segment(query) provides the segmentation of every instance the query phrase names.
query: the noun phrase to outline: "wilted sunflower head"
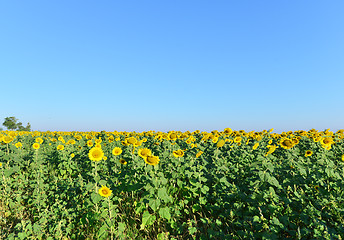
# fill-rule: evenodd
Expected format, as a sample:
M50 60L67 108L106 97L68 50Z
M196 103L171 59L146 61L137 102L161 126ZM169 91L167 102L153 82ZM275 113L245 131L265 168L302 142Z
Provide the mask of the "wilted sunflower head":
M124 159L120 159L119 161L122 165L126 165L127 163Z

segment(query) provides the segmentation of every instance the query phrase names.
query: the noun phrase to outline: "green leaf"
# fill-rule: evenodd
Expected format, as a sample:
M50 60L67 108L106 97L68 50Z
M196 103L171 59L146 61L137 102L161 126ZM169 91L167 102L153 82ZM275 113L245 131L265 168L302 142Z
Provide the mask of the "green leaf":
M103 225L98 231L98 238L103 239L106 237L107 237L108 233L107 235L107 225Z
M278 181L275 177L271 176L269 176L268 181L270 184L280 189L282 189L282 188Z
M95 204L97 204L102 198L103 197L98 194L94 192L91 194L92 203L93 202Z
M172 202L172 198L167 194L167 191L165 187L161 188L159 188L158 191L158 198L159 198L164 201L167 202Z
M119 235L125 231L126 225L125 223L121 222L119 222L118 225L118 230L117 228L118 232L118 236Z
M161 203L159 199L150 199L148 204L152 209L155 213L159 207Z
M165 208L161 208L159 211L159 213L160 217L164 218L168 220L170 220L171 216L170 211L168 207L163 207Z
M101 186L106 186L107 185L107 181L103 180L100 180L99 183Z
M207 194L208 190L209 192L209 187L205 185L203 187L202 185L201 191L202 193Z
M153 224L155 222L156 218L156 216L155 215L151 215L148 211L144 211L142 218L142 222L140 230L142 230L146 227L144 226L149 226Z
M259 223L261 221L259 217L258 216L254 216L253 218L253 222L258 222Z

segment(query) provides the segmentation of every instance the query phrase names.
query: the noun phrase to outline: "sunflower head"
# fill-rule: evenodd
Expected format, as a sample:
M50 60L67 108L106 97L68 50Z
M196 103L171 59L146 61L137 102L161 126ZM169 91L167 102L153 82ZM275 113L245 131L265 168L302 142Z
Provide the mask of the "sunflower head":
M95 161L99 161L103 159L104 153L101 148L92 147L94 148L90 149L89 153L88 155L90 160Z
M36 150L40 148L40 144L39 143L35 143L31 146Z
M217 142L217 148L219 148L223 146L224 146L225 142L223 139Z
M58 145L57 148L57 150L63 150L64 148L64 146L62 145Z
M126 165L127 163L124 159L120 159L119 161L122 165Z
M174 158L175 157L179 158L177 157L183 157L184 155L184 154L183 150L180 149L178 150L173 151Z
M289 149L293 147L294 145L294 143L291 139L287 138L283 138L280 142L281 147L285 149Z
M152 155L152 154L151 150L147 148L142 148L144 149L140 149L138 152L139 156L143 158L147 158L148 156Z
M150 165L154 165L153 166L158 164L160 160L158 156L147 156L149 157L145 158L145 162Z
M15 144L15 147L18 148L22 147L22 143L20 142L19 142Z
M99 190L99 194L104 197L109 197L111 195L112 191L113 190L111 190L107 187L106 186L102 186Z
M118 147L116 147L112 150L112 154L116 156L121 154L122 153L122 149Z
M305 157L311 156L313 153L311 150L307 150L305 153Z

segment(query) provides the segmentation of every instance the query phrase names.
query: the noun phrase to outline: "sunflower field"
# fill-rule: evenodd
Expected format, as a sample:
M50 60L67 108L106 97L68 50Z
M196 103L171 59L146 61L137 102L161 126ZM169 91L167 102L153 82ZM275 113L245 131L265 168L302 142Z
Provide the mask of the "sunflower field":
M329 130L320 131L316 130L272 133L273 129L256 132L234 131L227 127L222 131L202 132L198 130L193 132L171 131L167 133L151 131L139 133L133 132L49 132L0 131L0 239L200 239L344 239L344 129L333 133Z

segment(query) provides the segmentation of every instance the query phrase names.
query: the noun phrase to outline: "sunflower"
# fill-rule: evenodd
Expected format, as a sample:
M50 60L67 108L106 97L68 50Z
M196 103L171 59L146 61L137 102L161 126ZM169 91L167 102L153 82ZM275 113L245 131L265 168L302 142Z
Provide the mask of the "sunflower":
M311 156L313 153L311 150L307 150L305 153L305 157Z
M344 153L341 157L342 161L344 161Z
M224 131L225 134L231 134L233 132L231 128L225 128Z
M322 138L320 141L323 146L325 145L326 147L326 145L330 145L334 143L333 138L331 137L324 137L326 138Z
M15 147L18 148L22 147L22 143L20 142L19 142L15 144Z
M3 142L7 144L14 140L14 138L10 136L6 136L4 137L3 138Z
M106 186L102 186L99 190L99 194L104 197L109 197L111 195L112 191L113 190L111 190L107 187Z
M0 161L0 167L2 167L2 163Z
M122 149L118 147L116 147L112 150L112 154L116 156L121 154L122 153Z
M88 154L90 160L95 161L101 161L103 158L104 154L101 148L98 148L95 147L91 148Z
M196 155L196 159L197 158L204 153L203 152L203 151L199 151Z
M90 147L94 146L93 145L93 141L92 140L88 140L87 142L87 146Z
M240 143L242 139L242 138L238 136L234 138L234 142L236 143Z
M158 164L160 160L158 156L148 156L148 157L144 159L147 164L152 165L153 165L153 166Z
M177 133L172 132L168 134L168 139L173 141L177 139L178 136Z
M71 158L75 157L75 154L73 152L70 156Z
M258 142L256 143L255 143L252 149L255 150L258 148L259 144Z
M184 154L183 150L180 149L178 150L173 151L174 158L175 157L179 158L177 157L183 157L184 155Z
M119 161L122 165L126 165L127 163L124 159L120 159Z
M224 146L225 142L224 140L221 140L217 142L217 148L219 148L223 146Z
M137 141L137 139L133 137L129 137L131 138L126 139L126 142L129 144L135 144Z
M151 150L147 148L142 148L144 149L139 149L138 153L140 157L144 158L144 159L151 155L152 155L152 154Z
M57 148L57 150L64 150L64 146L62 145L58 145Z
M31 146L36 150L40 148L40 144L39 143L35 143Z
M285 149L289 149L293 147L294 145L293 141L290 139L286 138L282 138L279 142L279 143L281 146L281 147Z
M279 146L271 145L267 145L267 148L269 148L268 152L264 155L266 156L273 153L277 148Z

